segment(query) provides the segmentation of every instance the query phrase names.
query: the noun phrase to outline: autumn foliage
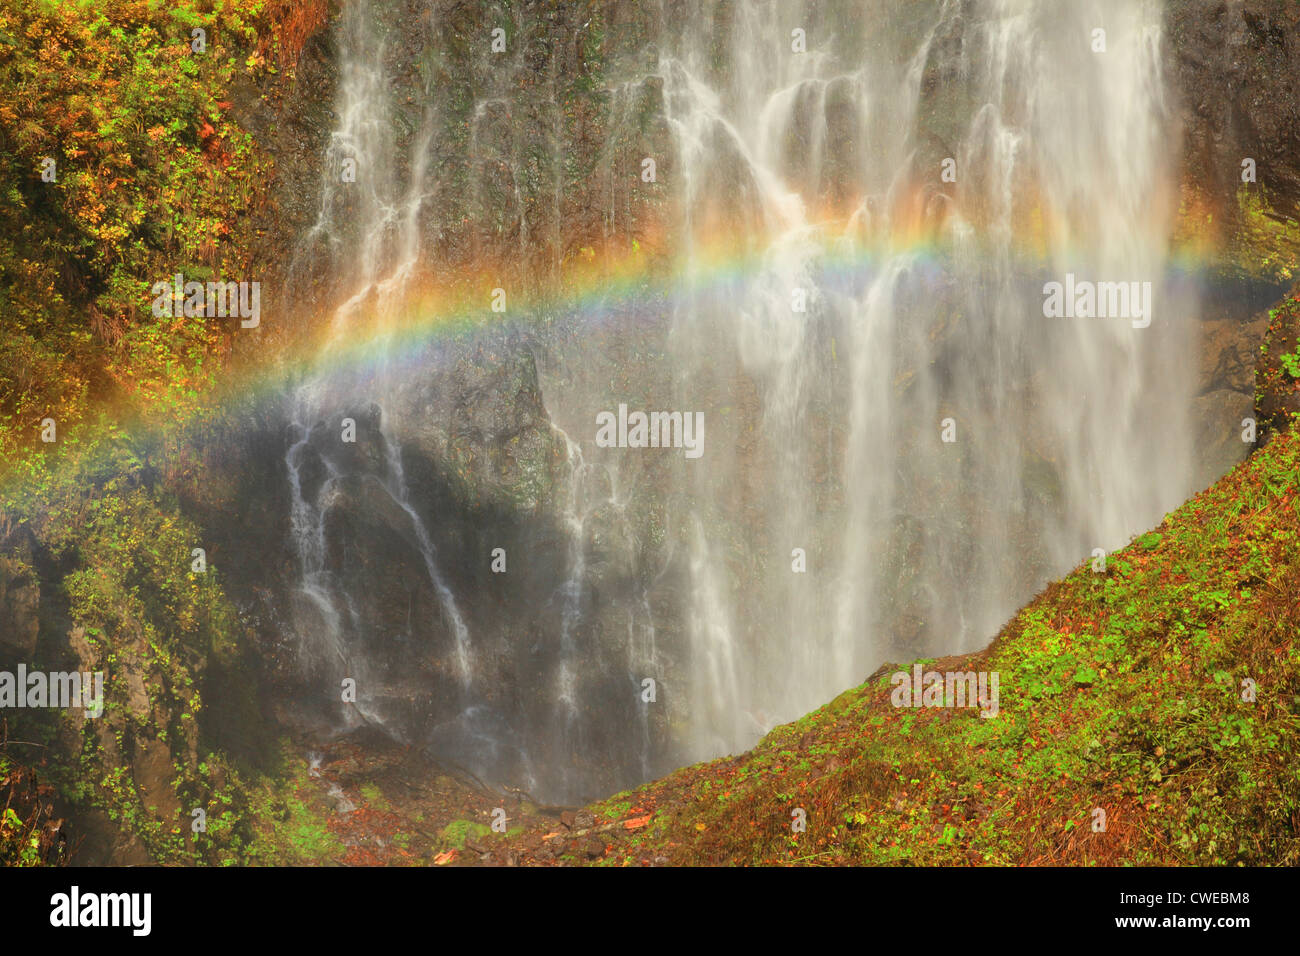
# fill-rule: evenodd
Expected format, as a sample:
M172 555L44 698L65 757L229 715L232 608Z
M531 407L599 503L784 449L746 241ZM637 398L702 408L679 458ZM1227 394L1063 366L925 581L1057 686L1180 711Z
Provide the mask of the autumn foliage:
M0 343L0 452L7 457L37 442L40 420L54 417L64 434L93 410L110 406L131 412L158 413L193 401L211 380L230 338L217 319L154 319L150 309L152 284L180 272L193 279L247 278L251 212L267 204L272 163L234 118L229 90L236 81L265 85L274 68L326 16L323 5L208 0L161 3L138 0L48 0L0 7L0 309L6 324Z

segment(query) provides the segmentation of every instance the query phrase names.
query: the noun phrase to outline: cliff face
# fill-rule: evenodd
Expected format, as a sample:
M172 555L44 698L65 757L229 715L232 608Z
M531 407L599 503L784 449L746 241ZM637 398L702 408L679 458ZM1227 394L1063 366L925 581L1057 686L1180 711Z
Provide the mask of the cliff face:
M1276 410L1266 400L1257 412L1255 368L1274 306L1300 269L1300 9L1293 3L1263 0L1172 0L1166 4L1165 59L1182 131L1182 206L1177 241L1198 252L1207 271L1202 291L1200 372L1194 409L1200 453L1198 485L1206 485L1254 447L1240 440L1236 430L1255 417L1264 436Z
M1265 441L1278 431L1285 430L1300 411L1300 284L1296 284L1284 300L1269 310L1261 320L1266 326L1263 342L1258 349L1255 402L1261 441Z
M672 5L574 3L555 7L390 1L382 9L400 39L386 53L395 91L396 154L407 157L428 113L438 116L429 156L435 174L422 213L423 270L453 275L474 268L512 290L538 288L583 258L637 242L654 253L662 244L670 212L666 192L633 187L641 156L659 156L664 180L671 179L670 154L656 80L625 82L656 70L654 40L672 19ZM1201 486L1207 485L1250 451L1236 424L1253 413L1255 358L1267 320L1263 312L1279 293L1294 254L1297 189L1294 10L1282 3L1173 2L1167 5L1165 45L1171 108L1180 117L1184 205L1179 238L1210 238L1195 409ZM405 469L440 554L528 553L546 569L506 588L481 568L452 567L447 573L456 593L491 597L466 611L492 665L509 687L534 682L545 669L541 658L522 668L508 651L537 637L511 628L563 584L565 502L555 489L573 476L531 367L547 349L534 338L483 333L457 340L454 362L428 358L429 375L413 378L387 412L401 432ZM334 216L338 230L307 236L319 204L331 116L322 101L338 91L338 51L324 33L306 45L298 67L303 82L278 118L258 103L247 122L283 149L279 231L286 297L299 306L298 328L321 321L340 291L335 240L348 238L348 198ZM348 478L326 536L333 566L363 581L374 600L359 611L371 633L413 635L412 644L389 651L393 670L435 685L450 678L445 666L411 651L422 644L448 650L451 638L430 586L411 570L420 566L403 514L367 495L360 470ZM232 582L242 605L256 608L265 647L272 648L292 613L285 596L293 588L294 556L287 546L286 501L263 489L283 486L283 419L271 408L258 426L267 459L244 462L252 479L231 492L261 516L258 555ZM406 682L394 681L390 700L409 726L436 725L450 714L412 711ZM587 531L593 556L619 553L600 544L642 531L603 518ZM632 587L625 568L610 567L605 594ZM319 478L332 436L322 433L310 446ZM497 26L509 35L508 53L494 57L485 51ZM378 412L360 403L347 414L376 430ZM1241 159L1255 159L1256 183L1241 183ZM534 722L541 716L523 701L516 716ZM595 637L622 622L591 620ZM681 623L656 614L663 635ZM635 359L610 374L626 376ZM219 523L219 507L204 518Z
M447 271L488 261L521 287L537 284L611 241L661 252L662 195L632 186L642 156L668 154L656 81L610 88L610 77L654 69L652 38L673 11L626 0L549 5L442 1L433 5L392 0L394 74L405 95L395 118L406 147L427 107L445 117L433 160L439 175L428 209L428 267ZM113 785L140 816L87 812L91 858L121 863L161 858L186 842L169 831L200 793L200 759L208 746L255 766L266 756L254 741L277 730L267 685L295 685L284 637L294 568L283 466L288 420L276 402L248 401L189 434L182 449L153 448L157 460L130 466L126 489L89 481L81 506L129 498L141 527L166 527L178 550L203 540L227 594L205 597L202 621L158 653L150 643L175 601L116 615L110 634L121 677L113 710L101 726L78 724L51 736L78 767L84 751L97 784L122 767ZM1183 231L1215 237L1214 271L1239 283L1207 296L1198 403L1205 434L1205 484L1245 453L1246 446L1218 425L1247 416L1254 405L1254 360L1269 321L1265 311L1297 262L1300 170L1300 8L1283 0L1167 0L1165 53L1182 128ZM534 673L514 670L505 649L538 638L508 626L555 592L566 546L555 483L573 467L550 425L533 366L538 345L527 338L487 339L467 346L459 359L407 390L410 409L433 406L452 410L417 427L405 465L443 550L545 554L553 559L522 586L506 590L483 568L453 570L456 589L485 594L475 627L497 635L485 650L509 685L526 683ZM333 126L339 55L324 20L295 44L293 82L239 75L227 90L232 117L276 163L270 203L253 211L248 250L286 305L258 336L235 338L240 360L255 360L268 344L288 351L329 314L339 264L327 247L302 240L320 212L321 163ZM93 553L39 539L51 531L0 527L0 665L34 656L90 668L109 659L90 629L105 627L104 607L72 613L67 589L85 588L95 564L116 561L109 546ZM407 577L416 564L403 516L382 508L357 485L329 533L340 562L353 561L376 600L381 631L399 630L410 609L399 597L428 587ZM653 538L654 528L629 528L618 515L601 513L585 529L595 561L590 573L605 595L635 592L640 585L602 543L625 537ZM1275 334L1265 418L1294 405L1294 386L1280 357L1295 352L1294 330ZM512 54L499 62L473 53L499 24L509 31ZM394 658L414 676L440 681L435 663L399 648ZM197 723L188 719L191 683L213 692ZM1243 158L1255 159L1256 182L1241 183ZM608 634L625 622L593 619L587 627ZM424 592L419 610L436 619L434 597ZM189 777L182 794L170 783L178 767ZM412 714L414 723L436 723L445 713ZM521 721L536 717L528 702L516 703ZM179 511L188 522L174 528L167 519ZM112 542L104 521L96 533Z
M1225 244L1225 256L1240 271L1282 280L1297 266L1300 212L1300 8L1283 0L1169 0L1166 7L1166 48L1169 73L1177 91L1184 130L1183 155L1184 208L1197 231L1207 231ZM1254 182L1243 183L1243 160L1254 160Z

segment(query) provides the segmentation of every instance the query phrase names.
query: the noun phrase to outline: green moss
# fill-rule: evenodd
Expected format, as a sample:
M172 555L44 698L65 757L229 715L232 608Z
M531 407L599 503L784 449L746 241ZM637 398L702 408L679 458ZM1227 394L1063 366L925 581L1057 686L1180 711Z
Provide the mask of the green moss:
M1258 187L1242 185L1238 190L1237 197L1239 224L1234 241L1228 251L1229 259L1242 273L1279 282L1290 281L1300 273L1300 225L1292 221L1282 221L1270 215L1271 209L1265 193Z
M440 833L441 838L446 846L458 849L463 848L467 840L481 838L491 833L491 826L467 820L459 819L453 821L445 826Z
M1256 408L1261 431L1266 433L1288 427L1294 414L1300 410L1300 345L1300 301L1294 293L1269 312L1269 325L1260 348L1260 359L1256 372Z
M1300 810L1300 606L1300 434L1286 433L1115 555L1105 573L1094 573L1088 560L1020 611L985 652L941 668L999 673L999 714L983 720L976 709L892 707L888 678L866 683L791 725L774 729L750 754L682 769L667 778L595 805L596 813L618 817L634 806L653 808L654 826L601 861L613 866L665 856L676 863L901 864L1295 865L1300 859L1300 841L1291 822ZM790 830L795 807L807 812L807 833ZM1094 830L1097 808L1108 816L1106 830Z

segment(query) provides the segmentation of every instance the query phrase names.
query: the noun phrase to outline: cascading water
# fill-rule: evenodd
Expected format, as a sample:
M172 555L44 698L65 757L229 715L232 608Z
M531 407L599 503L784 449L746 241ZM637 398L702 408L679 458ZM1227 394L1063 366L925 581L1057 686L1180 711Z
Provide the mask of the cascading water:
M887 661L978 647L1045 581L1150 525L1189 493L1188 330L1195 308L1166 277L1174 150L1160 63L1160 4L1120 0L959 0L825 4L715 1L659 9L654 63L613 63L604 78L608 128L595 148L606 232L637 220L619 186L628 154L662 130L663 214L674 271L671 295L642 305L664 318L596 336L563 307L520 346L507 323L414 360L381 333L365 372L324 371L297 390L286 462L299 576L295 618L309 673L333 694L342 676L358 680L356 714L499 781L560 802L592 797L684 761L746 748L770 727L819 705ZM484 220L473 236L555 276L564 260L561 111L538 130L507 124L530 66L526 16L511 50L456 115L423 69L419 126L395 121L395 72L376 8L354 1L341 22L338 127L325 160L320 219L301 249L338 265L331 350L344 348L359 317L396 325L412 289L433 270L447 224L431 211L452 153L462 151L464 208ZM457 518L453 462L476 462L497 432L512 449L527 435L555 486L516 504ZM597 447L595 416L620 404L705 414L707 442L698 460L674 450ZM1045 286L1067 281L1152 283L1152 320L1045 316ZM486 414L493 388L513 390L529 408ZM477 572L505 539L511 568L499 578ZM364 174L347 184L337 170L350 157ZM352 417L362 438L340 442L342 419Z
M410 499L397 441L389 429L382 400L392 383L386 366L373 376L346 382L331 374L302 383L293 399L292 441L285 459L291 491L293 545L302 569L295 616L309 668L329 674L337 687L343 677L357 681L356 712L368 719L386 722L374 703L375 690L380 682L366 655L357 653L355 632L363 627L354 588L326 553L327 524L345 482L358 483L360 494L384 496L405 515L408 530L453 635L452 660L461 688L468 688L472 675L470 636L455 597L443 578L430 535ZM433 119L429 113L410 153L408 187L399 194L399 164L393 140L384 65L385 44L365 4L352 4L344 15L340 123L325 157L321 214L304 243L309 250L324 246L341 270L338 287L347 296L336 310L326 352L340 348L363 312L386 320L398 313L420 256L419 220ZM351 419L352 439L344 436L349 417L341 411L356 405L362 396L369 402L378 454L362 462L347 444L355 444L356 419ZM304 468L309 462L324 472L312 490L304 483ZM324 437L331 430L339 440Z
M678 308L676 327L679 402L717 408L742 376L755 392L752 409L731 428L719 428L693 483L699 508L754 520L738 540L693 533L691 643L695 650L699 755L750 745L755 734L726 715L764 710L772 722L791 719L857 682L883 660L974 649L1048 578L1155 522L1189 492L1186 357L1191 302L1179 301L1163 274L1169 219L1169 125L1160 78L1160 4L1004 0L926 5L932 26L903 51L868 34L898 27L898 4L854 5L855 21L838 21L792 4L707 4L662 62L665 109L678 143L685 243L702 241L717 231L750 233L746 254L759 265L744 282L704 288ZM1043 283L1068 275L1104 282L1152 281L1158 320L1147 328L1121 318L1048 319L1044 314ZM802 30L818 54L792 52L794 30ZM807 573L792 571L795 548L806 551ZM1106 49L1094 51L1095 29L1105 30Z
M306 688L344 728L368 722L496 783L522 786L546 799L573 800L633 775L649 775L655 744L638 674L657 674L654 624L646 593L634 583L603 591L624 641L593 641L592 533L618 533L618 484L603 465L586 465L580 445L549 421L541 445L542 466L562 472L562 485L552 499L554 531L501 532L555 557L537 560L539 584L529 584L518 548L511 546L512 582L523 579L524 607L492 608L493 599L468 587L466 568L495 552L467 555L465 527L447 521L440 504L412 490L442 487L450 504L454 479L441 472L408 477L408 456L427 467L418 445L447 400L430 397L421 378L432 371L442 383L456 378L456 357L433 349L405 357L394 340L418 283L437 265L425 250L428 204L439 186L428 179L439 115L431 104L414 130L398 118L396 75L406 71L396 45L412 39L384 19L402 11L378 1L350 4L338 31L341 62L337 127L324 160L319 219L300 244L295 263L304 274L323 258L334 268L326 298L337 302L318 371L291 395L285 470L289 487L291 539L299 570L291 602ZM479 128L506 100L490 90L468 111L468 149L477 156ZM478 419L469 408L470 422L449 425L448 431L523 427ZM373 361L360 368L347 355L364 338ZM517 206L524 207L513 158L505 165ZM491 183L468 190L472 207L488 202ZM620 709L626 713L625 733L603 727ZM592 702L599 694L617 694L621 702ZM526 224L520 227L521 250L530 244ZM613 749L626 751L593 768Z

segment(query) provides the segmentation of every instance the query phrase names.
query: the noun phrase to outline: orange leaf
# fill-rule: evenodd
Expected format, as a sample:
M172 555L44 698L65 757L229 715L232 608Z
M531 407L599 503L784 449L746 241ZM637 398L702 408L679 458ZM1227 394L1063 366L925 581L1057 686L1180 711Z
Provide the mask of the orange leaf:
M647 815L630 819L624 822L624 828L627 830L634 830L648 825L652 817L652 813Z

